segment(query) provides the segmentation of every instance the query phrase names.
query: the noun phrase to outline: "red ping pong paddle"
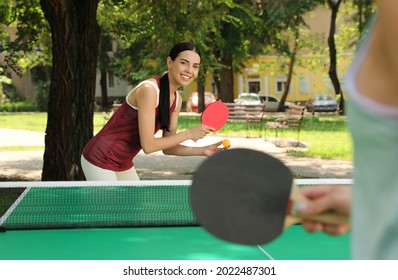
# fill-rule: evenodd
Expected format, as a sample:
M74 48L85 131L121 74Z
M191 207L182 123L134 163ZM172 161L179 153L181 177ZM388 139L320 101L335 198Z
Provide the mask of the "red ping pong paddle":
M268 243L281 234L285 228L293 224L299 223L303 217L290 211L294 206L294 202L301 201L308 199L298 190L293 181L293 177L288 167L279 160L265 153L248 149L231 149L219 152L208 158L202 163L194 174L190 194L191 206L200 224L210 233L226 241L242 244L253 245ZM314 216L304 217L315 220L339 224L349 224L348 217L330 213Z
M201 123L209 126L213 128L217 131L221 129L225 124L227 121L229 116L229 112L228 108L226 104L220 101L216 101L211 103L206 107L201 116Z

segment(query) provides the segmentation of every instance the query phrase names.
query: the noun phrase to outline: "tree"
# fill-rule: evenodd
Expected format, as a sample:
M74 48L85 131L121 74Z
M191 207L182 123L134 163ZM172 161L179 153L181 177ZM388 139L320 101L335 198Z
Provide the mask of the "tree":
M16 74L20 76L25 73L27 69L31 69L38 65L49 68L48 60L50 51L46 44L49 38L48 26L43 17L43 13L39 5L39 0L28 1L20 0L2 0L0 3L0 52L4 57L4 69L10 69ZM13 32L15 28L15 36L10 36L9 31ZM5 32L4 27L8 28Z
M99 57L98 66L100 73L100 77L101 99L101 107L103 111L107 111L109 106L108 101L108 90L107 92L108 84L107 80L110 70L111 66L111 58L109 54L112 52L112 38L110 35L102 33L100 38Z
M40 0L40 4L51 29L53 57L50 92L48 107L48 117L46 130L44 160L42 180L80 180L84 178L80 165L81 152L86 143L93 135L93 122L96 72L100 32L96 18L98 0L88 0L84 1L76 0Z
M116 75L122 76L132 84L152 76L157 75L166 69L166 58L171 47L178 41L189 40L198 45L201 51L202 57L200 76L198 80L199 104L199 112L204 108L204 83L207 70L211 72L220 66L213 53L216 38L220 38L216 19L225 12L217 9L217 3L225 1L217 0L203 2L198 0L177 0L168 2L150 1L134 1L122 3L118 3L117 7L107 4L106 13L112 14L115 20L112 24L108 23L107 28L111 33L116 34L122 44L125 48L116 53L114 63Z
M374 1L372 0L353 0L353 4L355 5L357 9L357 14L356 12L353 16L354 19L357 23L358 34L360 35L364 31L366 24L367 21L373 13L374 11Z
M15 40L2 44L1 52L6 54L6 64L17 72L25 67L33 67L38 60L38 54L45 58L48 50L52 50L52 65L50 93L48 105L48 117L46 130L44 160L42 180L77 180L85 178L80 168L80 157L83 147L93 134L93 116L97 59L100 32L96 19L98 0L80 1L54 0L35 0L31 1L19 0L10 0L1 4L4 15L1 19L4 24L17 26L17 36ZM51 33L51 47L46 46L46 37L47 33Z
M234 72L239 72L243 66L242 62L248 57L256 55L260 49L258 46L264 43L264 38L259 36L261 33L259 32L261 24L261 11L257 6L257 1L248 1L237 0L233 1L221 1L218 5L217 9L222 13L216 20L219 30L214 38L214 42L213 55L221 66L213 70L216 79L219 93L219 98L226 102L232 102L234 98L233 92L234 82Z
M344 98L342 92L341 85L337 73L337 54L335 40L334 36L336 31L336 20L337 16L342 0L327 0L328 5L331 10L331 20L328 39L329 53L330 55L329 76L333 85L337 99L339 100L340 113L344 114Z
M263 8L263 16L265 20L264 29L275 52L280 55L289 59L288 66L288 72L286 84L282 97L278 106L278 111L284 111L285 106L284 105L288 95L293 74L294 67L299 50L304 47L300 37L301 29L306 25L303 18L303 15L316 7L319 3L318 1L310 0L294 1L296 0L283 0L279 1L265 1Z

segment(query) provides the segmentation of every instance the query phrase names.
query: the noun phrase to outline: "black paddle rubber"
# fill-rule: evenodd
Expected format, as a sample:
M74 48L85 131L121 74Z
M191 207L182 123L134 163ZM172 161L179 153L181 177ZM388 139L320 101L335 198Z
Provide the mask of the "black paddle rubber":
M293 179L291 172L280 160L261 152L248 149L231 149L219 152L208 158L202 163L194 174L190 194L192 208L200 224L210 233L224 240L235 243L250 245L263 244L271 241L282 232Z

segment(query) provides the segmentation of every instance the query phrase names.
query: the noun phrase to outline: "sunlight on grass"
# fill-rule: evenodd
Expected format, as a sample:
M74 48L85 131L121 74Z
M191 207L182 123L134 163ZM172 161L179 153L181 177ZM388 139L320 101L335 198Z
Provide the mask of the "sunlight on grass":
M10 114L4 113L0 115L0 127L3 128L12 129L27 130L39 132L45 132L46 128L47 120L47 113L12 113ZM98 112L94 114L94 131L99 131L104 125L107 121L105 117L109 117L102 112Z
M304 143L308 147L308 151L290 151L289 154L295 156L299 156L329 159L352 160L352 153L353 151L351 135L350 135L345 117L335 115L315 117L305 117L302 126L299 137L300 142ZM293 139L297 141L297 131L286 131L283 136L285 137Z
M29 151L44 151L44 146L0 146L0 152L12 152Z
M23 130L28 130L40 132L44 132L45 130L47 119L47 113L19 113L17 114L0 114L0 128L16 129Z
M302 131L300 137L300 141L304 143L308 146L308 150L305 152L289 152L289 154L296 156L303 156L310 157L327 159L331 159L352 160L352 142L350 137L348 133L344 132L313 132Z

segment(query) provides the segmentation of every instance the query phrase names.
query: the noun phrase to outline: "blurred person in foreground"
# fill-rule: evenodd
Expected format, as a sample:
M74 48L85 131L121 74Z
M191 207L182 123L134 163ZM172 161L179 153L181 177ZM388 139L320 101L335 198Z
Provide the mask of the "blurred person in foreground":
M346 83L346 90L349 95L347 114L350 130L352 134L354 150L354 161L353 188L349 188L328 186L303 190L304 194L313 200L299 207L301 213L310 214L331 211L351 215L352 248L352 259L398 259L398 34L395 30L398 26L398 0L381 0L375 2L377 8L376 15L361 45L348 73ZM325 224L307 220L303 222L303 226L309 231L323 231L336 235L343 234L351 229L347 226Z

